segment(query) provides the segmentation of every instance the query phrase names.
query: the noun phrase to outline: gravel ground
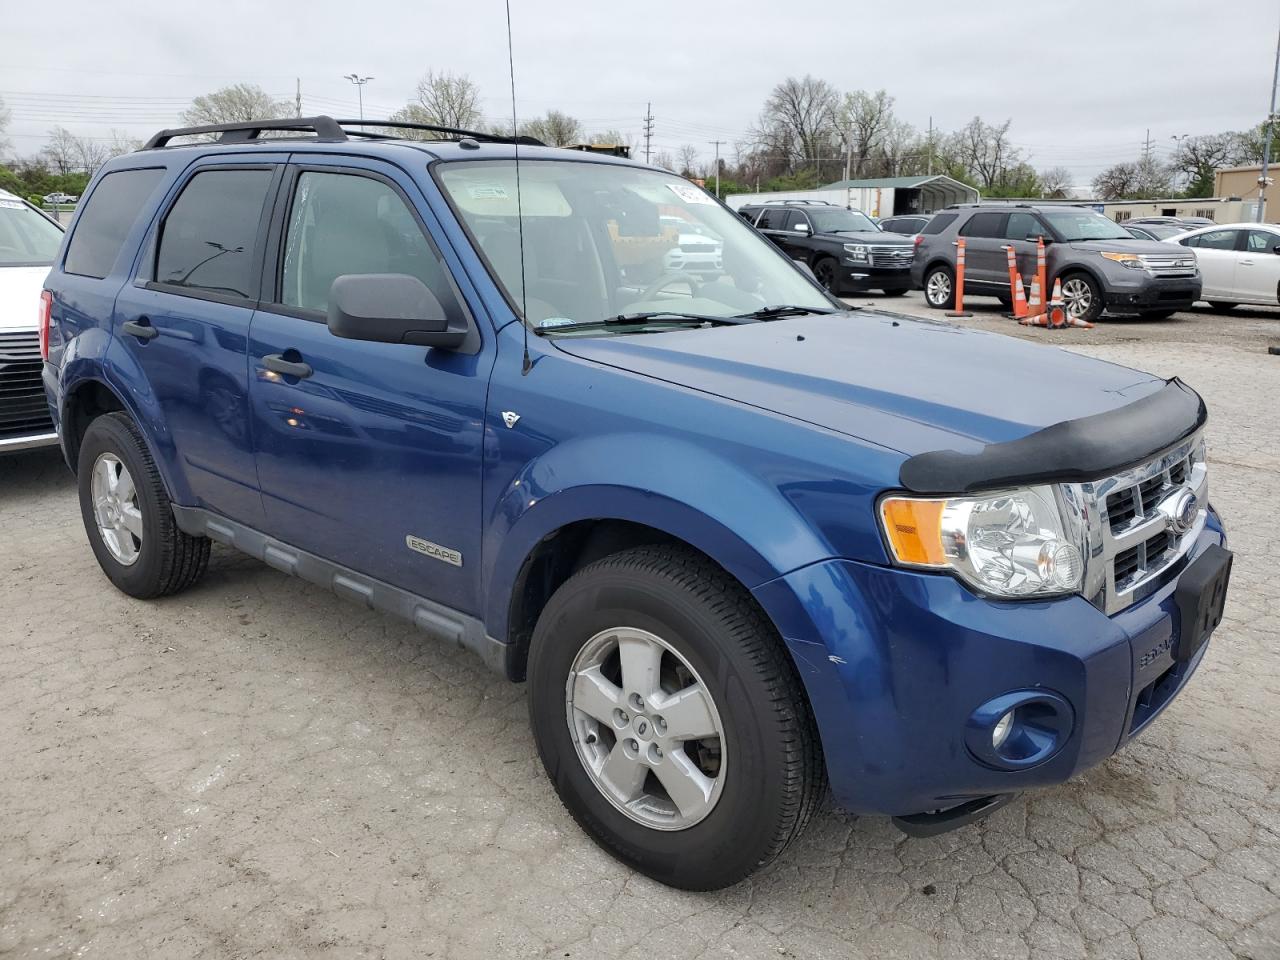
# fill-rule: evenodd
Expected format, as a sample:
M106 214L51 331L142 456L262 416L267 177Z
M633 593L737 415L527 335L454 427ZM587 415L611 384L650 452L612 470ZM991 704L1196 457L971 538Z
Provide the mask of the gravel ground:
M116 593L98 571L83 535L72 479L53 453L0 460L0 957L321 957L603 957L998 958L1279 959L1280 951L1280 658L1280 560L1274 507L1280 500L1280 360L1264 350L1280 337L1277 311L1200 314L1154 324L1113 320L1091 332L1022 331L986 310L974 324L1068 344L1092 355L1183 378L1205 393L1212 409L1211 486L1238 553L1227 617L1189 688L1134 746L1069 784L1018 799L987 821L932 840L907 840L886 821L824 811L782 862L738 887L711 895L673 891L626 871L590 843L564 812L540 769L527 727L524 690L495 678L469 656L216 546L208 578L185 596L140 603ZM923 308L915 295L883 305L912 313Z

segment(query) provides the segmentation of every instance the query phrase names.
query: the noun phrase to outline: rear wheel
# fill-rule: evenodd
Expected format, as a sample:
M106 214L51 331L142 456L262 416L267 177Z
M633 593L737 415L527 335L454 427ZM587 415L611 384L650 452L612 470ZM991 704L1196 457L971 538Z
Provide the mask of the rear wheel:
M1233 302L1215 301L1210 301L1210 306L1215 310L1221 312L1228 312L1236 308L1239 304Z
M734 884L778 856L806 825L825 784L820 749L804 691L780 639L748 593L717 566L685 548L642 547L609 556L582 569L557 590L540 616L531 643L528 675L531 724L543 763L568 811L600 846L625 863L665 884L706 891Z
M926 273L924 281L924 289L926 302L936 309L951 309L954 305L954 276L951 268L945 265L937 265L929 269Z
M1070 317L1092 323L1101 315L1105 306L1100 286L1090 275L1078 271L1062 278L1062 295L1066 310Z
M143 600L175 593L195 583L203 573L209 560L210 540L187 535L177 527L163 482L138 428L126 414L117 412L100 416L90 424L81 443L77 469L81 512L91 547L104 573L122 592Z

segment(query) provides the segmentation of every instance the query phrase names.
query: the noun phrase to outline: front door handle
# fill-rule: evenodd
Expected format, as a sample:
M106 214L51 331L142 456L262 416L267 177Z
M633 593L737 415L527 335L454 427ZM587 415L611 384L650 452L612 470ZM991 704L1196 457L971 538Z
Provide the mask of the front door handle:
M1254 264L1254 260L1245 259L1239 260L1240 266L1250 266Z
M304 362L298 362L287 360L281 355L265 355L262 362L265 368L285 376L289 376L301 379L309 377L314 373L312 366Z
M143 317L136 321L127 321L123 323L121 328L123 332L135 337L144 342L153 339L159 335L160 331L151 325L150 321Z

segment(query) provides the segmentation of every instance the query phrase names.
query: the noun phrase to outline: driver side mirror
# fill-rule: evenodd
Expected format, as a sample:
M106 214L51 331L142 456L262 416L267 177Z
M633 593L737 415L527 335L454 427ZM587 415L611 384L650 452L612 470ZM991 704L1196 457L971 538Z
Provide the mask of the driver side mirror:
M427 286L418 278L402 274L352 274L337 277L331 285L328 303L327 325L331 333L342 338L372 342L401 343L452 349L462 345L467 335L466 329L451 330L445 309Z

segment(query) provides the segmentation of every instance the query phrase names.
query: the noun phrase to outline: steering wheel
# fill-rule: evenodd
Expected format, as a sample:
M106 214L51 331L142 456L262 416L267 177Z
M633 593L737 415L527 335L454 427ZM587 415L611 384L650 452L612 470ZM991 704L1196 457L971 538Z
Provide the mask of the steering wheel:
M683 283L688 284L692 296L697 297L701 284L690 275L676 272L670 272L663 275L640 294L638 302L647 302L653 300L661 291L675 283Z

